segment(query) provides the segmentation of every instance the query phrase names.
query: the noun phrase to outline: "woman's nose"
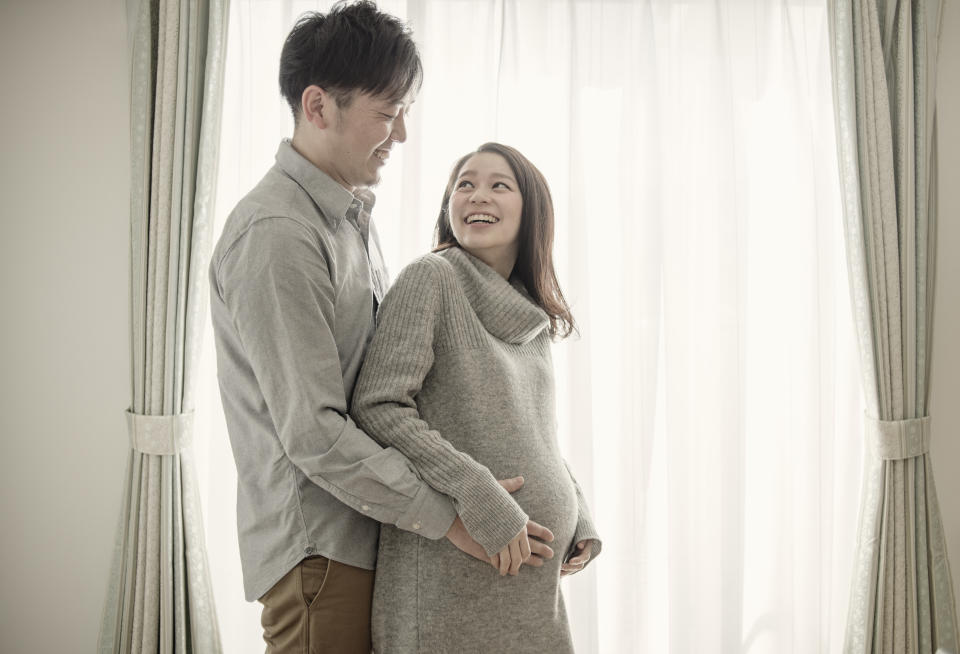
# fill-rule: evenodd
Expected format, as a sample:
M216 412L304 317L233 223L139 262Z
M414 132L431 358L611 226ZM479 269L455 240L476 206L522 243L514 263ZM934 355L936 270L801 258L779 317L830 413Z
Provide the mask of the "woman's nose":
M482 188L477 187L471 195L469 200L474 203L479 203L487 201L486 195Z

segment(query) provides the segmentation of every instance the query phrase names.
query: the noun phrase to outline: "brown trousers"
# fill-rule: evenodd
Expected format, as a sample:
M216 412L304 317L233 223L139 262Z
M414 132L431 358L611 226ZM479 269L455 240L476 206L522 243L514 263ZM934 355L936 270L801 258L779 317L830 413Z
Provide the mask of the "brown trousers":
M258 600L263 605L261 621L267 646L266 654L369 654L371 650L370 621L374 571L354 567L318 556L303 559Z

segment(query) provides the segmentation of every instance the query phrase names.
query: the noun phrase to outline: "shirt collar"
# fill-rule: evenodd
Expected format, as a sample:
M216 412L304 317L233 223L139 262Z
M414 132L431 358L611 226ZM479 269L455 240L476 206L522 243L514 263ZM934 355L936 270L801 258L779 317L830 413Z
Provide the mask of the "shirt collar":
M295 150L290 139L282 139L276 155L276 161L279 168L303 188L320 210L321 215L326 219L333 229L338 229L351 207L355 206L356 213L364 212L368 217L375 202L375 195L368 189L357 189L355 193L351 193Z

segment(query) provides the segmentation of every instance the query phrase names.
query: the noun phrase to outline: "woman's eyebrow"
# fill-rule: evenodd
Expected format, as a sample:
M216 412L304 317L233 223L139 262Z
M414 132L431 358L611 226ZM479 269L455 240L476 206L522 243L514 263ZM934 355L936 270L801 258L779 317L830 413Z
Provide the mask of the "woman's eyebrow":
M503 173L495 172L490 175L492 177L497 177L509 180L514 182L516 181L513 176ZM477 175L476 171L470 170L465 170L460 172L458 179L470 175Z

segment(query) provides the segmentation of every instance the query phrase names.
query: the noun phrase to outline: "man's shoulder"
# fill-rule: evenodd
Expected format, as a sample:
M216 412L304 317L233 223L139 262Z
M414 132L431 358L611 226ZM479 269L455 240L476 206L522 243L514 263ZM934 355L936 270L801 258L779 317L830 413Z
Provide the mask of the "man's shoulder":
M236 205L227 218L213 254L213 261L218 263L242 239L249 237L272 238L308 238L312 240L321 240L322 218L306 192L293 180L274 167Z

